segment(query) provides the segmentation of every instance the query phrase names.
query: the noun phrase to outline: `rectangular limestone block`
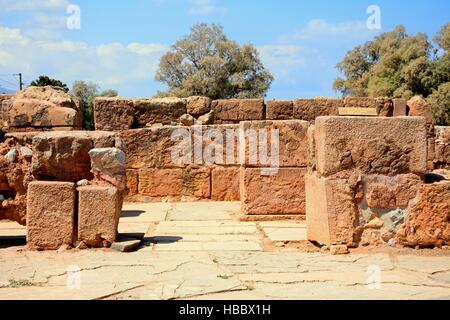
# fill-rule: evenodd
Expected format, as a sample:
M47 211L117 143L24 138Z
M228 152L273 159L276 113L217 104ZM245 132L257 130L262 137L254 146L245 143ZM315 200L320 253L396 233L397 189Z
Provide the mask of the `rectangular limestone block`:
M182 115L187 113L187 103L186 99L178 98L156 98L154 99L132 99L134 111L135 125L139 127L144 127L159 123L166 125L170 125L178 120Z
M94 121L96 130L115 131L132 129L134 121L134 115L133 104L131 100L114 97L110 98L103 97L94 99Z
M393 115L394 117L403 116L407 116L407 100L403 99L393 99Z
M227 99L225 100L216 100L212 102L212 108L214 111L215 123L218 123L215 121L234 121L257 120L263 120L265 111L264 108L264 99Z
M293 119L293 101L287 100L271 100L273 101L268 101L266 107L266 119L269 120L289 120Z
M117 233L117 229L121 212L121 201L120 194L116 187L92 186L77 187L78 195L78 241L83 241L88 247L107 247L116 240Z
M211 200L218 201L239 201L240 199L239 191L240 175L240 167L224 167L216 166L212 168L211 177Z
M253 167L272 167L276 166L285 167L307 167L307 148L308 144L307 137L307 132L309 124L307 121L297 120L285 120L281 121L273 120L265 120L263 121L245 121L240 123L241 129L241 134L245 137L240 140L245 142L242 146L245 156L245 165Z
M281 168L268 172L263 172L258 168L241 168L240 185L241 207L242 211L246 214L252 215L283 214L305 214L305 186L304 177L307 169L297 168Z
M383 117L372 118L368 117L321 117L316 119L315 132L315 150L317 171L320 175L327 176L346 170L358 170L363 173L392 175L406 173L424 174L426 170L427 158L427 139L425 118L419 117L397 117L393 118Z
M192 162L191 130L187 127L173 126L165 126L163 127L156 127L130 130L122 131L121 134L126 147L127 168L131 169L150 168L165 168L184 167Z
M355 200L355 194L346 179L336 179L319 177L316 173L309 173L305 177L306 209L307 239L324 245L339 244L344 244L350 246L354 246L359 213Z
M378 116L377 109L375 108L369 108L351 107L347 107L345 108L339 108L339 115L342 116Z
M157 168L142 169L139 173L139 194L145 196L156 198L161 198L182 199L183 197L189 199L203 199L210 198L211 194L211 170L209 167L195 166L189 166L185 168L155 169Z
M235 166L240 164L239 158L240 134L240 128L239 124L227 124L225 125L198 125L191 127L193 148L192 152L193 160L193 164L200 165L210 165Z
M27 243L30 250L53 250L58 249L62 244L71 245L73 241L74 227L75 197L75 188L74 183L62 182L35 181L28 184L27 203Z
M302 99L294 100L293 105L293 119L305 120L314 123L315 119L320 116L338 115L338 108L343 107L344 103L342 99L322 98L317 98L313 99Z

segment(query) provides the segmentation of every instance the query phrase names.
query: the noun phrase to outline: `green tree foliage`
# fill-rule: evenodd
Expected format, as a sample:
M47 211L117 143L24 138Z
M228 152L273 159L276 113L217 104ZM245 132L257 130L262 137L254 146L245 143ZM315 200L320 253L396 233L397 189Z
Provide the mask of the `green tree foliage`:
M54 86L63 88L67 93L69 90L68 86L60 81L61 80L52 79L45 75L41 75L38 79L35 80L30 83L30 86Z
M450 22L440 30L434 39L435 45L430 42L425 34L408 35L403 26L398 26L392 31L381 34L371 41L366 42L363 46L357 46L346 54L345 58L336 66L345 76L335 80L333 87L345 96L349 95L358 96L385 96L408 99L416 95L421 95L433 104L435 123L440 124L450 124L448 103L450 74Z
M110 97L114 97L118 95L117 91L113 90L108 90L98 93L100 87L96 84L91 82L87 83L83 81L75 81L72 86L70 94L78 103L79 107L82 112L83 118L83 130L94 130L93 102L95 98L101 96Z
M161 58L158 70L156 74L156 80L166 83L169 88L167 92L159 92L158 96L170 96L185 97L195 95L207 96L213 99L230 98L249 98L264 97L273 80L273 76L266 70L260 60L258 52L252 45L248 44L241 47L235 42L228 39L224 33L223 28L217 25L198 24L191 27L191 33L175 43L167 53Z

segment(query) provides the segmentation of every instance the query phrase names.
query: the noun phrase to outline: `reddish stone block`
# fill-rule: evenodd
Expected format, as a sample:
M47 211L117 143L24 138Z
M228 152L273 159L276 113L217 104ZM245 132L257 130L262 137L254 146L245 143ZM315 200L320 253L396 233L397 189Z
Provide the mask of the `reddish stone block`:
M120 194L116 187L92 186L77 187L78 195L78 241L83 241L88 247L109 247L116 239L117 233L117 229L121 212L122 203Z
M320 116L338 115L338 108L343 107L343 102L341 99L321 98L314 99L302 99L294 100L293 105L293 118L296 119L305 120L314 123L315 119Z
M139 171L139 188L138 190L140 195L144 195L152 197L157 197L180 196L182 192L183 188L183 169L179 168L165 169L148 168L150 169L143 169Z
M245 214L256 215L279 214L305 214L305 187L304 176L307 169L295 168L281 168L272 171L272 175L263 175L259 168L241 168L240 187L241 204L242 210Z
M234 121L257 120L264 120L264 99L227 99L225 100L216 100L212 102L212 108L214 111L215 123L219 123L216 121Z
M401 117L391 118L379 117L375 118L365 117L321 117L316 120L315 131L315 150L317 171L321 175L328 176L346 170L358 170L363 173L391 175L407 173L414 173L420 175L426 173L427 155L427 143L426 124L424 119L419 117Z
M212 168L211 179L212 179L211 184L211 200L218 201L239 201L240 199L239 189L240 179L240 167L221 167L217 166Z
M96 130L115 131L132 129L134 118L133 104L131 100L114 97L110 98L103 97L94 99L94 116L95 128Z
M57 182L35 181L28 184L27 205L27 244L29 249L34 250L55 250L64 245L71 245L73 240L74 230L75 192L75 187L73 183L65 182Z
M241 122L241 133L245 135L243 149L245 152L245 165L255 167L271 167L275 166L286 167L307 167L307 152L308 146L307 133L309 122L298 120L275 121L265 120L263 121L249 121ZM278 130L278 140L276 134L276 130ZM278 148L278 157L276 153Z
M266 111L266 119L269 120L289 120L293 119L293 113L294 115L293 108L293 101L283 100L273 100L267 102Z

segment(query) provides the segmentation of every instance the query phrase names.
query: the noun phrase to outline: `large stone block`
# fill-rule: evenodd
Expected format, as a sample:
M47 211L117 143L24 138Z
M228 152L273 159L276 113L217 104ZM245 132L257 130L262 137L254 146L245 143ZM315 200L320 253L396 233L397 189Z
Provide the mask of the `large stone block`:
M212 108L214 111L215 123L222 121L233 121L233 122L249 120L264 120L264 99L227 99L225 100L216 100L212 102Z
M256 167L272 167L276 166L287 167L307 167L307 151L308 147L307 132L309 123L301 120L296 120L274 121L266 120L264 121L249 121L241 122L241 133L245 137L241 140L246 142L242 147L245 151L245 165Z
M418 199L412 207L406 222L397 233L397 238L400 243L407 246L438 247L445 245L450 245L450 182L448 180L433 184L424 184L420 187Z
M415 173L420 175L426 173L427 155L427 139L425 119L418 117L373 118L363 117L321 117L316 119L315 132L315 144L316 166L320 175L328 176L346 170L358 170L363 173L394 175L404 173Z
M289 120L293 119L294 109L293 105L293 101L287 100L271 100L273 101L268 101L266 107L266 119L269 120Z
M306 184L306 210L307 236L308 240L317 242L324 245L339 244L344 244L350 246L354 246L357 239L357 230L359 213L355 198L355 191L351 182L350 184L348 178L328 178L320 177L315 173L308 173L305 178Z
M143 169L139 171L139 195L146 196L153 198L165 198L179 200L183 199L183 197L190 199L199 199L210 198L211 194L211 175L210 168L206 167L189 166L184 168L156 169L158 168Z
M193 161L192 156L191 133L191 129L186 127L170 126L158 127L130 130L121 132L126 147L127 167L131 169L148 168L163 168L184 167Z
M241 206L244 213L252 215L283 214L305 214L305 186L304 177L307 169L295 168L284 168L274 169L271 175L264 175L259 168L241 168L240 186Z
M82 124L82 115L75 102L62 88L47 86L45 87L29 87L19 92L12 98L7 106L8 110L3 110L3 112L8 114L7 122L9 127L43 127L47 128L56 127L64 127L81 128Z
M239 124L228 124L226 125L218 125L196 126L192 127L192 139L193 151L192 149L193 162L198 165L239 165L240 163L239 153L240 139L240 128Z
M444 169L450 169L450 126L443 127L445 126L435 126L435 144L434 148L435 150L434 163L434 167Z
M119 191L115 187L93 186L88 186L78 187L78 241L83 241L88 247L109 247L111 243L116 240L117 233L117 229L121 212L121 207L122 203Z
M91 160L88 152L95 147L110 147L123 148L121 139L115 133L97 131L93 132L72 131L68 132L49 132L37 134L10 135L21 141L32 141L33 153L31 168L33 174L37 179L48 180L69 181L74 182L84 179L91 179L93 176L91 172Z
M212 168L211 177L211 200L218 201L239 201L240 199L239 189L240 179L240 167L221 167L217 166Z
M134 113L136 126L143 127L158 123L169 125L177 121L182 115L187 113L186 99L176 98L159 98L155 99L133 99Z
M64 244L71 245L73 241L74 229L75 191L75 187L73 183L63 182L55 182L38 181L29 183L27 198L27 242L29 249L36 250L53 250L57 249Z
M134 112L133 103L131 100L114 97L108 98L108 96L94 99L94 116L95 128L96 130L115 131L132 129L134 121Z
M211 99L207 97L197 96L193 96L186 98L187 108L187 113L194 116L198 116L203 115L209 112L211 108Z
M393 115L394 117L403 116L407 116L407 101L404 99L393 99Z
M409 111L408 115L411 116L418 116L425 117L427 122L428 123L432 123L433 120L432 109L431 105L424 100L424 99L419 96L416 96L407 101L407 105L409 109Z
M314 99L302 99L294 100L293 105L293 118L296 119L305 120L314 123L315 119L320 116L325 116L338 115L338 108L344 105L342 99L320 98Z
M419 186L422 182L419 176L412 174L403 174L390 177L381 175L372 175L364 176L362 180L366 194L367 205L372 208L386 209L399 208L403 209L407 208L411 200L416 197Z

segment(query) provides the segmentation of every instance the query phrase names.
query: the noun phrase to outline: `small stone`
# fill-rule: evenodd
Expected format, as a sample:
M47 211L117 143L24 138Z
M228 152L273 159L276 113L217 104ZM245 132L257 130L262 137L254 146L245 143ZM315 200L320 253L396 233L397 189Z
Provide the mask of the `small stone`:
M375 229L379 229L383 227L384 223L384 221L378 217L375 217L375 218L368 222L365 226L365 228Z
M276 242L275 245L277 247L284 247L284 243L282 242Z
M7 161L10 162L15 162L17 159L17 154L18 156L16 149L12 149L4 156Z
M141 241L137 239L128 237L120 237L118 241L112 243L110 248L117 251L123 252L127 252L135 250L141 243Z
M325 245L326 246L322 246L320 249L320 252L323 253L325 253L329 251L329 247Z
M83 250L87 249L88 247L84 241L81 241L81 243L80 241L76 247L76 249Z
M192 116L188 114L183 114L179 119L180 123L185 126L191 126L195 124L195 118Z
M32 150L30 148L23 146L21 146L20 149L20 153L23 157L27 158L31 158L33 154Z
M197 121L197 124L201 125L205 125L212 124L214 120L214 115L212 111L199 117Z
M77 186L85 186L89 185L89 181L87 179L83 179L77 182Z
M345 245L331 245L330 247L330 251L331 255L341 255L348 254L349 252L348 247Z

